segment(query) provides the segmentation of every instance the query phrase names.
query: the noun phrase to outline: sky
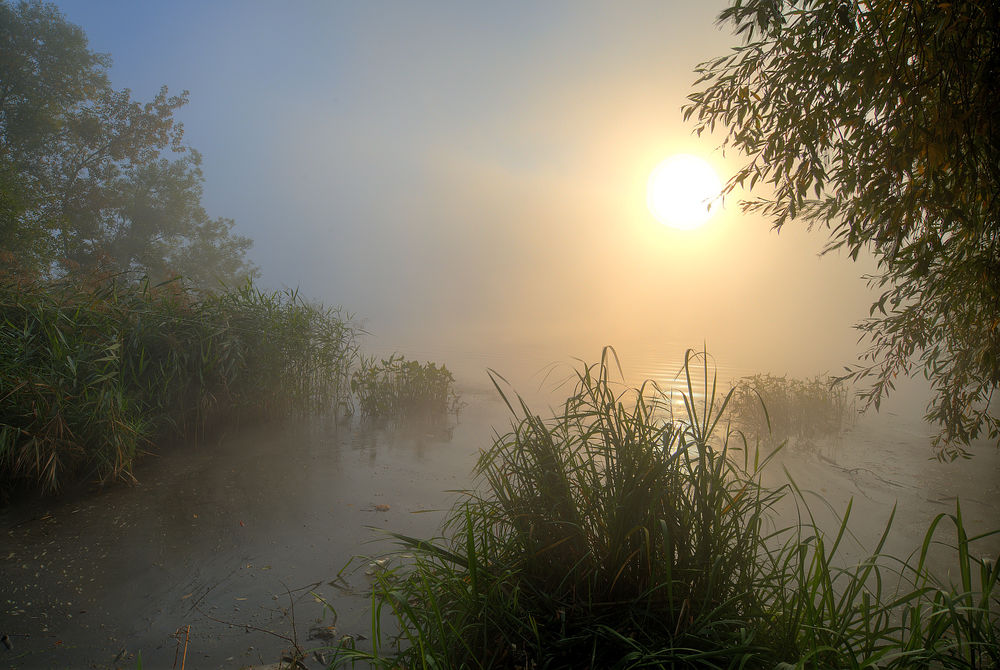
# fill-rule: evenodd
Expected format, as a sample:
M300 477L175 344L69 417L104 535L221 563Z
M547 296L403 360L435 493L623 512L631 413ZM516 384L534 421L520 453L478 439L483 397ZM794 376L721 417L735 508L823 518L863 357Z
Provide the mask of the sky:
M724 53L738 42L714 21L724 2L333 2L61 0L55 4L88 34L91 50L112 54L111 83L147 101L165 84L171 92L190 91L190 103L176 115L184 123L186 143L204 154L204 205L210 215L234 218L237 232L256 241L249 257L260 267L262 286L297 288L303 296L348 310L367 329L366 348L443 362L474 376L489 366L504 372L577 357L593 362L606 344L647 368L679 359L687 347L708 349L724 369L804 376L843 370L861 351L853 325L867 315L871 297L861 277L873 266L835 254L818 257L826 236L792 224L776 234L766 220L741 214L735 199L698 231L677 231L661 224L646 210L646 180L657 164L675 152L701 155L725 179L740 166L740 156L718 152L719 137L695 137L680 115L700 62Z

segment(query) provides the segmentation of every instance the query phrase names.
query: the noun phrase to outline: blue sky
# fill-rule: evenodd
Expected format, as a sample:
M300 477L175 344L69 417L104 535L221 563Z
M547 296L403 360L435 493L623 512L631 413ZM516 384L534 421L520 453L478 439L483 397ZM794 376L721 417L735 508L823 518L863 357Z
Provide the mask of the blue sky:
M440 360L459 357L500 367L512 356L537 361L572 356L596 357L602 344L675 355L703 343L734 365L806 374L852 362L856 345L851 323L865 315L868 295L858 277L865 268L836 257L816 259L824 238L796 230L772 233L767 222L740 216L733 205L698 232L673 231L657 223L645 209L645 179L658 162L677 151L702 155L727 177L739 159L714 152L715 140L694 138L680 116L698 62L724 53L736 40L714 24L723 3L662 2L159 2L64 0L57 2L70 21L84 27L93 50L113 56L112 83L148 100L161 86L190 91L190 104L179 112L187 143L204 154L205 205L211 215L234 218L239 232L256 240L252 255L268 287L290 286L317 300L342 305L365 320L372 346Z

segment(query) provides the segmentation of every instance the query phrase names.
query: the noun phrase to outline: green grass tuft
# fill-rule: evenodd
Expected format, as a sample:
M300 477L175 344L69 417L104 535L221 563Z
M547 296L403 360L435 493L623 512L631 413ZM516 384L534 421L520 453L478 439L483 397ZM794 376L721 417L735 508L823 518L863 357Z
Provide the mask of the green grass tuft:
M395 534L403 548L393 567L377 572L373 595L372 650L340 649L332 667L358 663L390 668L995 668L1000 661L1000 593L996 562L976 557L970 546L982 537L968 537L959 509L934 521L922 546L908 562L881 553L893 522L890 517L880 543L866 560L854 565L840 566L837 552L847 531L850 508L832 535L818 528L794 482L774 491L761 486L759 476L768 461L723 423L733 391L716 401L716 383L704 354L685 355L685 417L672 416L668 400L650 383L635 389L621 388L610 379L613 351L606 350L600 364L579 370L576 389L556 415L544 420L496 384L514 417L510 432L498 436L478 464L478 486L464 495L445 525L443 538L431 541ZM951 520L957 540L950 545L960 583L946 585L927 570L925 562L945 520ZM801 513L797 524L774 531L775 503L790 495ZM390 616L398 623L399 637L386 634L382 619ZM696 366L702 369L696 395Z
M374 417L401 416L421 412L440 414L458 410L460 402L454 388L454 377L447 367L428 362L423 364L405 358L397 353L388 358L379 360L360 356L357 368L352 372L350 385L363 415Z
M774 444L789 440L805 440L828 435L835 435L852 426L857 413L846 383L838 378L818 376L808 379L800 379L764 374L758 374L740 379L734 388L730 408L734 423L751 438Z

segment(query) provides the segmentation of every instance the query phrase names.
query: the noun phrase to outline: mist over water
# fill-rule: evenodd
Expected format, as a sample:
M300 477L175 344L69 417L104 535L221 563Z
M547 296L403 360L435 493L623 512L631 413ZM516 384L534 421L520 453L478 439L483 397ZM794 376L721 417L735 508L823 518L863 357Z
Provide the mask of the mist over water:
M873 269L868 258L854 263L836 254L818 259L825 235L789 228L776 235L766 220L739 213L737 189L720 212L700 230L677 231L660 224L645 207L649 173L670 154L687 153L705 158L724 181L741 165L738 157L721 155L716 137L694 138L678 112L690 91L697 63L727 50L733 40L713 23L724 3L630 3L629 7L592 3L540 7L486 6L453 10L329 5L236 12L186 5L188 32L171 12L120 4L99 5L63 0L66 17L83 25L94 49L114 55L113 80L141 95L164 84L190 90L191 103L179 111L189 143L204 154L206 210L235 219L238 231L256 241L250 258L261 267L263 287L297 287L305 298L343 306L367 326L371 349L437 360L480 380L486 367L519 377L574 357L594 361L604 345L616 346L624 359L680 359L685 349L706 347L724 367L802 376L837 370L854 361L858 349L851 325L866 316L871 297L860 277ZM510 34L519 35L518 49L510 49ZM178 44L178 30L191 40Z

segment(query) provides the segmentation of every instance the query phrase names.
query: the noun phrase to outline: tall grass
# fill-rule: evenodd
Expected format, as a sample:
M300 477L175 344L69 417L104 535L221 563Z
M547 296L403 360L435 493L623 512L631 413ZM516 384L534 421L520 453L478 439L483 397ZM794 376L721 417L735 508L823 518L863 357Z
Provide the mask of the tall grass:
M359 408L363 415L376 417L401 416L417 412L440 414L458 410L460 402L454 388L454 377L446 366L428 362L423 364L394 353L387 359L359 357L357 366L351 374L351 389L357 399Z
M837 378L818 376L806 380L766 374L758 374L741 378L734 388L730 408L734 423L751 437L775 444L791 439L807 439L839 433L853 424L856 413L846 382Z
M20 483L52 491L72 477L128 478L135 454L156 438L197 436L216 421L330 409L349 400L347 387L351 362L356 354L356 331L348 317L337 310L307 304L294 292L266 293L250 284L219 295L199 295L174 282L154 286L122 276L73 276L60 280L32 280L8 274L0 278L0 488L6 491Z
M373 597L373 650L340 649L334 667L360 661L382 667L433 668L728 668L997 667L1000 622L996 563L976 557L959 511L934 521L923 544L909 562L882 555L883 538L867 560L855 565L839 566L836 555L848 528L849 508L842 525L827 534L815 524L795 484L775 490L763 488L758 477L768 462L721 424L733 392L718 400L706 357L686 356L685 416L673 417L666 399L651 384L624 390L610 379L612 352L606 351L599 364L579 371L576 389L556 415L545 421L497 385L516 420L480 458L476 489L466 492L445 525L443 538L431 541L395 534L404 547L394 568L378 572ZM943 521L952 519L957 539L952 544L959 584L942 584L925 566ZM775 530L774 505L785 496L793 496L802 515L792 526ZM393 640L381 627L388 616L398 623L399 635ZM695 394L694 365L702 367L700 394Z

